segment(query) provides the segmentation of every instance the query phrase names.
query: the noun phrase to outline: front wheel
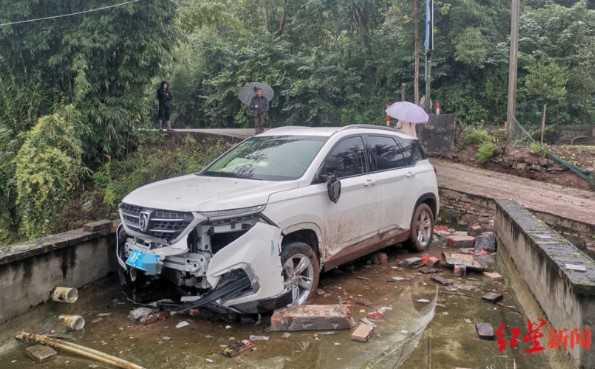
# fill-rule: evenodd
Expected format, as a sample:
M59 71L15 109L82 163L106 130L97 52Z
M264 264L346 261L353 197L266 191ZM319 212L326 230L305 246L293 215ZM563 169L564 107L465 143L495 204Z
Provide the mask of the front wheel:
M431 207L427 204L421 202L415 209L411 222L409 244L409 248L413 251L421 252L426 250L430 245L432 240L433 234L434 216Z
M301 242L293 242L283 247L282 258L284 285L286 291L291 291L291 305L299 305L304 304L312 293L318 287L320 269L319 262L315 252L308 244Z

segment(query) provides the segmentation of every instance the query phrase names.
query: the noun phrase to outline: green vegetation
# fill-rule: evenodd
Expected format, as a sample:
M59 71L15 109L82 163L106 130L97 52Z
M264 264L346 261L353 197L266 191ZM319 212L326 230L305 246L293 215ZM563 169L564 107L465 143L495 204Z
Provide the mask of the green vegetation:
M495 143L490 141L484 141L486 142L482 142L479 146L475 158L481 163L485 163L495 155L497 151L497 148Z
M538 143L535 142L530 144L529 149L532 154L539 155L546 155L548 151L548 147L539 143Z
M109 161L96 171L94 175L95 188L99 191L104 202L111 210L115 210L123 197L133 190L145 184L175 176L197 172L228 147L223 141L211 141L199 142L190 135L186 136L182 142L173 143L157 134L142 137L138 150L131 154L124 160L117 160Z
M486 128L469 127L464 130L463 135L465 145L466 144L474 144L478 145L487 142L491 142L495 140L490 134Z
M151 169L165 176L193 168L211 152L196 152L182 160L174 147L170 148L172 164L148 151L139 156L145 145L136 128L151 126L156 83L164 78L172 81L175 124L196 127L247 127L251 121L237 98L238 87L249 81L267 81L276 91L269 114L273 125L299 124L320 125L382 122L385 103L400 99L402 85L407 100L413 100L413 39L412 0L364 0L342 1L316 0L147 0L95 13L0 27L0 242L43 234L57 225L50 212L78 200L83 189L89 194L97 184L106 202L113 207L127 190L156 178ZM595 13L586 0L528 0L523 3L520 34L518 120L526 125L538 125L543 107L547 103L548 126L595 121ZM443 112L455 114L467 126L488 126L505 120L508 61L509 0L435 0L435 30L432 72L432 99L441 101ZM54 0L42 1L15 0L2 2L0 23L53 16L112 4L103 0ZM470 133L469 141L484 147L487 156L490 141L480 131ZM420 31L423 39L423 2L419 0ZM43 138L46 131L57 133L61 142Z

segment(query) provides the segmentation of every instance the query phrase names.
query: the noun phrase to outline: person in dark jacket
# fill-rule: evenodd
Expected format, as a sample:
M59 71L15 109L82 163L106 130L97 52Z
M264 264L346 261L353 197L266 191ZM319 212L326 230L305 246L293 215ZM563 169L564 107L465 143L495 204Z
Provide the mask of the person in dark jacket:
M262 133L264 130L264 126L266 122L267 116L269 109L269 104L268 100L264 95L263 90L255 87L254 90L256 95L252 97L249 107L250 111L254 116L256 134Z
M169 83L166 81L162 81L156 95L159 103L158 117L159 121L159 125L160 129L163 129L164 123L168 130L171 130L170 116L171 112L171 102L173 97L169 87Z

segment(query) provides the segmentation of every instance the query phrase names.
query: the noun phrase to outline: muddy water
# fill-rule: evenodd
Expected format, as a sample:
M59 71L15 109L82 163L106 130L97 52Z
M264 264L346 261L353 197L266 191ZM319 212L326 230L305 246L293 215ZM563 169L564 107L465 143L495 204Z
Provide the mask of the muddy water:
M454 280L459 289L449 292L443 287L439 288L435 310L431 309L432 304L416 300L434 298L437 285L426 275L410 269L395 268L395 259L410 256L392 247L389 251L389 264L380 266L360 262L323 275L320 288L326 293L313 297L312 303L352 303L356 320L379 307L392 307L378 324L375 335L367 344L350 341L350 332L292 332L289 337L266 331L265 324L216 322L185 316L176 316L147 326L131 324L126 317L132 306L122 301L115 281L108 280L81 291L81 299L74 305L48 303L0 327L0 368L109 368L95 362L61 353L47 363L35 364L24 353L24 346L12 339L17 331L24 330L39 333L65 334L57 318L62 313L82 314L88 323L83 331L66 334L79 343L121 357L149 368L321 368L396 368L403 360L402 369L475 368L495 369L522 368L550 368L542 354L525 354L522 340L520 349L499 353L496 341L482 341L477 337L473 323L480 321L490 322L495 328L502 321L511 326L526 327L524 317L511 308L498 307L480 300L481 294L495 288L504 292L504 305L515 306L511 291L503 284L479 275L456 278L446 269L439 274ZM231 339L245 339L250 335L268 335L271 340L255 342L256 350L230 359L219 354ZM177 330L174 325L183 320L190 322L189 326ZM408 279L399 282L389 281L394 275ZM99 313L112 314L100 318ZM437 254L441 251L437 248L431 252Z

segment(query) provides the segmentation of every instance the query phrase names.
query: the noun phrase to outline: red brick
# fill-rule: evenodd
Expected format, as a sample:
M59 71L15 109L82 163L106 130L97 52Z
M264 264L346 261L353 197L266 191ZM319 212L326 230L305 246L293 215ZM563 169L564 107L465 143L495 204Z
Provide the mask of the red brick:
M475 237L467 235L459 234L455 234L447 237L447 243L448 247L455 248L470 248L474 247L474 245Z
M374 331L374 326L369 324L364 323L360 323L357 327L352 333L351 339L354 341L361 342L367 342L372 335Z

